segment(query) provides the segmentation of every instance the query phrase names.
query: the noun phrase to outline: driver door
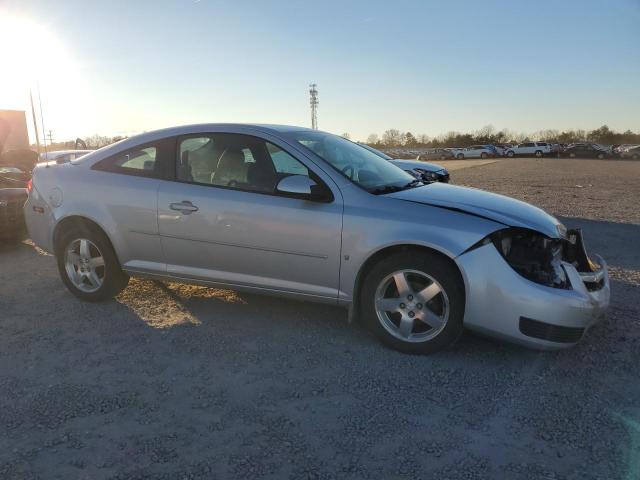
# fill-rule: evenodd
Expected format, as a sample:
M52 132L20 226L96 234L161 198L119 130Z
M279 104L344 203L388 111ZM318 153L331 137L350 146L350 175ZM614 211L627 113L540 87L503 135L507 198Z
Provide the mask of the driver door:
M307 175L317 182L324 182L308 166L274 143L255 136L226 133L209 133L178 138L175 180L162 183L158 193L158 219L160 236L169 274L179 277L197 279L220 283L334 299L338 298L342 216L342 199L338 189L325 176L326 186L332 198L326 201L315 201L278 195L276 187L279 180L290 175Z

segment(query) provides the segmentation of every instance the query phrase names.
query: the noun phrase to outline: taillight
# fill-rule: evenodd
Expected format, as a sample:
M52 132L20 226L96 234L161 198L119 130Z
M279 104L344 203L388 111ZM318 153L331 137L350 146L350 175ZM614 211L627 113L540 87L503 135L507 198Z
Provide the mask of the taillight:
M31 192L33 188L33 183L32 179L29 179L26 185L26 188L28 193L32 193Z

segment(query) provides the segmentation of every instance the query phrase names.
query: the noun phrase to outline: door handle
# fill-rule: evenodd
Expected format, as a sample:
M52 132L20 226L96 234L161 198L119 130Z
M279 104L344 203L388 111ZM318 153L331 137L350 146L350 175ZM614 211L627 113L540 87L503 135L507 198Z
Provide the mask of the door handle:
M176 211L180 211L183 214L188 215L199 210L197 206L193 205L190 201L184 201L177 203L170 203L169 208Z

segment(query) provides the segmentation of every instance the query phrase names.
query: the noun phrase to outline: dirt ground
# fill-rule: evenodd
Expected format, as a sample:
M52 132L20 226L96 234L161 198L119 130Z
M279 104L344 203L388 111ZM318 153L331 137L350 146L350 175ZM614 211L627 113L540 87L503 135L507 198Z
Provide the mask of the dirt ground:
M514 159L452 171L452 182L496 191L529 201L557 215L570 226L583 226L589 250L602 254L612 267L612 305L608 319L594 327L578 347L555 353L541 353L467 334L450 350L430 357L407 356L385 349L358 325L348 325L343 309L221 290L134 280L117 300L101 304L82 303L66 291L59 279L53 258L27 244L0 247L0 479L102 479L279 478L596 479L640 480L640 162L542 159Z

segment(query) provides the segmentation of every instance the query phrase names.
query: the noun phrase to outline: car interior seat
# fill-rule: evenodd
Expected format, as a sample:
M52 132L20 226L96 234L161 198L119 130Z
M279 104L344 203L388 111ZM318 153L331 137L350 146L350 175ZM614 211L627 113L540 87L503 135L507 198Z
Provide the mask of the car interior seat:
M217 168L211 175L211 184L222 186L233 186L239 184L246 184L248 168L243 152L238 148L227 147L223 152L218 161Z

